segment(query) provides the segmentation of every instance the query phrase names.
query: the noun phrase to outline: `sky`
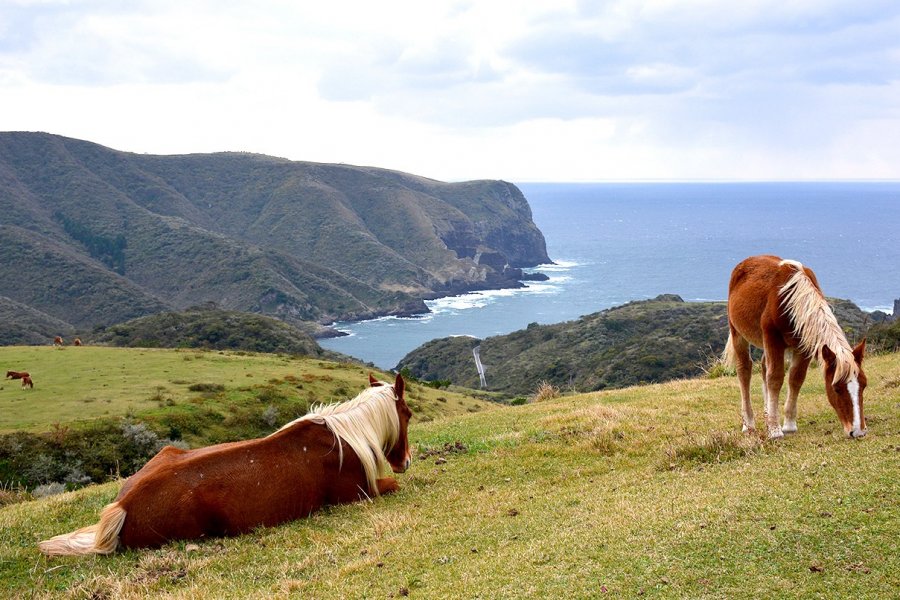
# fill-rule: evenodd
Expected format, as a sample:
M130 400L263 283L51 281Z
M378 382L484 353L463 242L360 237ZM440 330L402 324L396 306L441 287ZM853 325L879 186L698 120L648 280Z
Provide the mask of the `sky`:
M895 0L623 0L596 1L538 0L367 0L315 2L284 0L0 0L0 131L43 131L95 142L122 151L158 154L247 151L299 160L385 167L447 181L489 178L511 181L769 180L900 179L900 3Z

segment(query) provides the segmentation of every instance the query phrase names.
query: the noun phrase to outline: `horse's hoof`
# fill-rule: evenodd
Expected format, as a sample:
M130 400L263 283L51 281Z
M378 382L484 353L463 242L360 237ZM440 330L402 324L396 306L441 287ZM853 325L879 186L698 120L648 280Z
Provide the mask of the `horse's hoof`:
M753 424L749 424L751 425L744 424L742 427L742 433L754 432L755 430L755 425Z
M781 429L784 434L791 434L797 432L797 422L786 421Z
M769 439L771 440L775 440L780 439L784 437L784 433L781 428L777 428L769 431Z

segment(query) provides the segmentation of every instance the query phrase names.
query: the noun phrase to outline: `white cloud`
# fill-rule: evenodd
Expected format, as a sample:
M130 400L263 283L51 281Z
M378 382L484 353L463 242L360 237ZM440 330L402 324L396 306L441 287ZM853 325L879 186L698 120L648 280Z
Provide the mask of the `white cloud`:
M378 165L445 179L492 177L514 180L574 180L652 178L900 178L900 147L893 142L900 127L900 5L892 1L771 0L725 3L712 0L619 0L596 2L435 1L298 3L275 0L254 3L175 0L131 3L75 0L0 4L0 130L42 130L90 140L123 150L163 153L247 150L306 160Z

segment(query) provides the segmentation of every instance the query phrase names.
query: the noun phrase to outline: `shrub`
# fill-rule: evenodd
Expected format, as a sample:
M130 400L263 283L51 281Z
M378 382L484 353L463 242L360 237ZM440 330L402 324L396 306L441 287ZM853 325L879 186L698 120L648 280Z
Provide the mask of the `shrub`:
M225 391L225 386L221 384L207 383L196 383L192 384L188 387L189 391L195 392L212 393L217 393Z
M66 485L61 483L54 482L37 486L33 491L32 494L35 498L42 498L63 493L67 491Z
M539 383L539 384L536 390L532 394L529 399L529 402L539 402L554 399L560 397L560 389L548 381L544 380Z
M284 393L274 386L265 386L257 392L256 396L259 401L270 404L286 400L287 398Z
M262 419L265 424L270 427L275 427L278 422L279 412L275 406L270 404L262 414Z

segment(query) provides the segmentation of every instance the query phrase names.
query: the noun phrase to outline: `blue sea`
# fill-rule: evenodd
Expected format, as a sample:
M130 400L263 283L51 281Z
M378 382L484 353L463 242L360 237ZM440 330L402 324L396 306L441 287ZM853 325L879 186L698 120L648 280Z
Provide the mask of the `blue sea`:
M549 282L531 282L523 289L477 292L427 302L431 312L418 318L384 318L356 323L336 322L335 327L351 335L320 341L320 345L390 370L411 350L434 338L465 334L481 338L512 332L535 322L545 324L566 321L631 301L673 292L688 301L726 300L729 276L734 265L747 256L766 253L799 260L814 270L826 295L849 299L865 310L891 311L900 291L900 182L846 183L671 183L519 184L532 209L535 222L544 234L553 264L532 269L549 275Z

